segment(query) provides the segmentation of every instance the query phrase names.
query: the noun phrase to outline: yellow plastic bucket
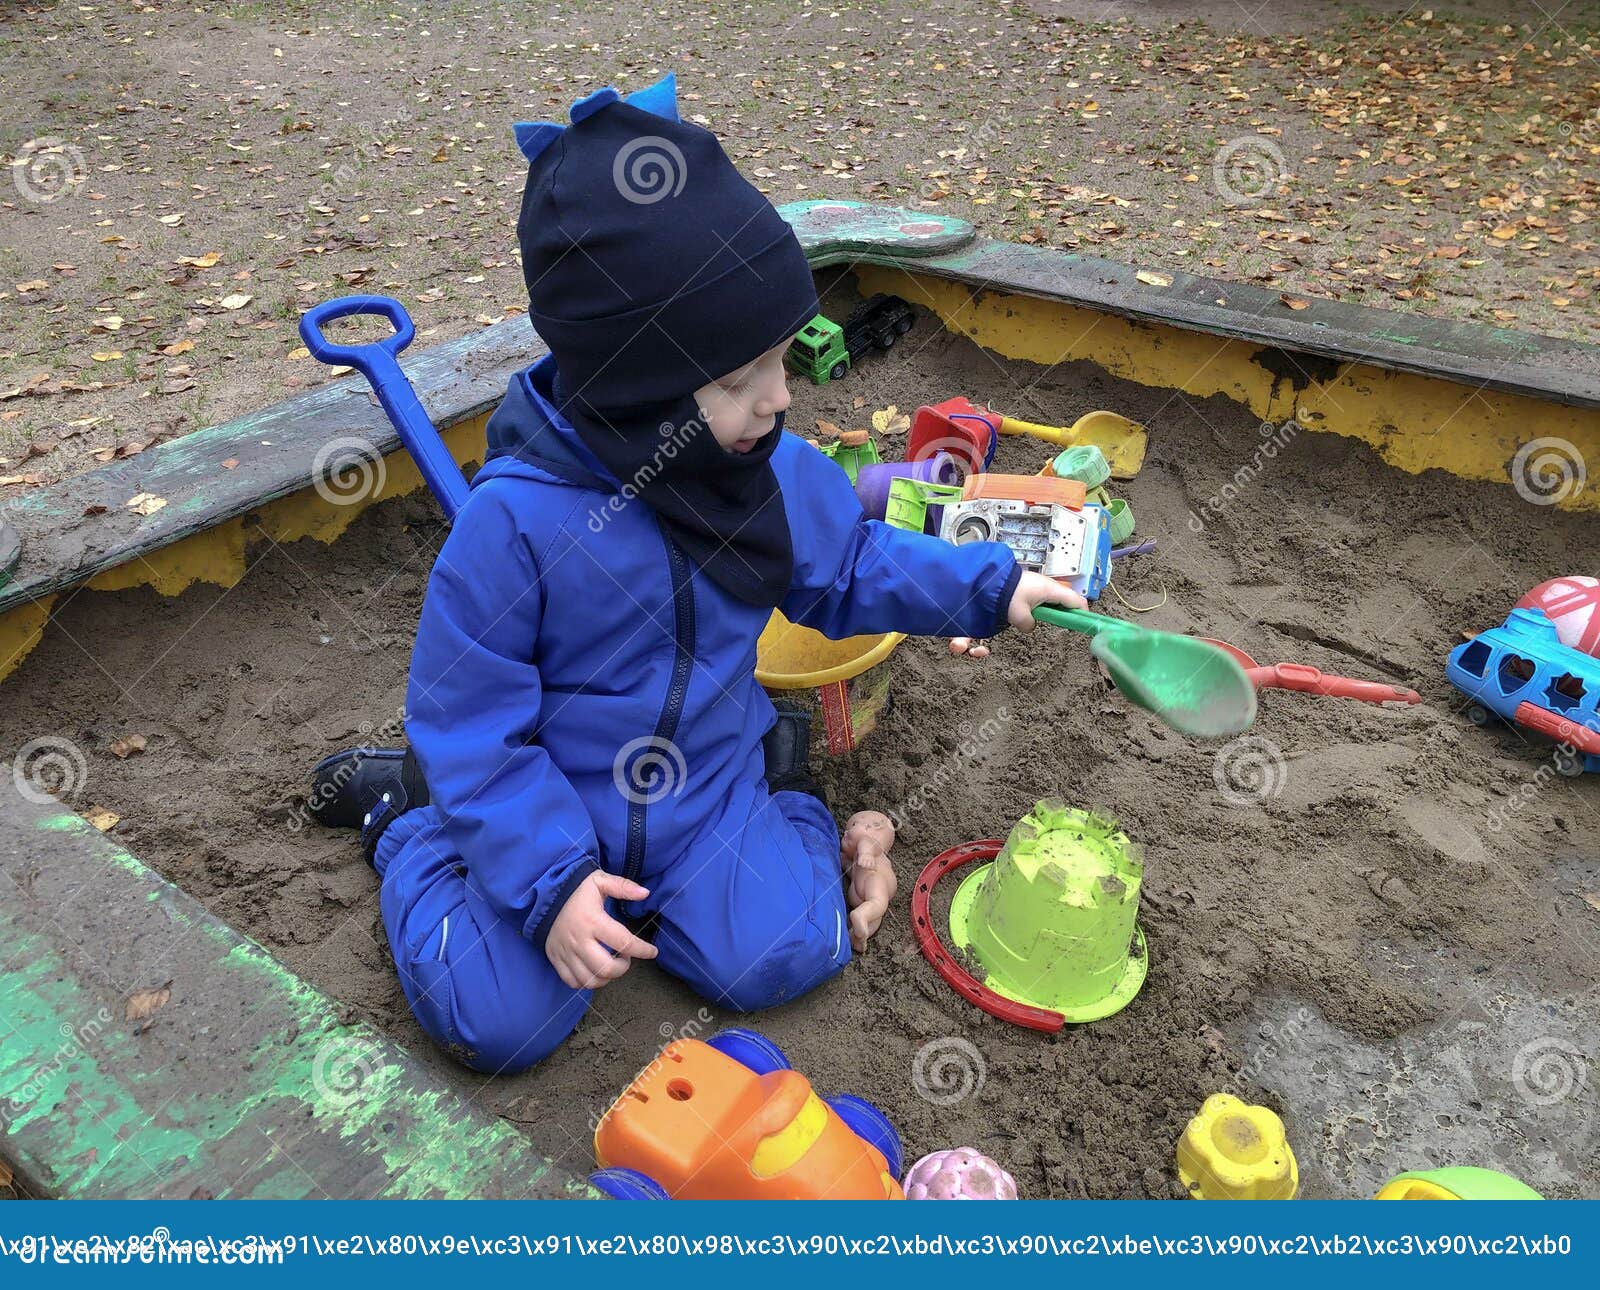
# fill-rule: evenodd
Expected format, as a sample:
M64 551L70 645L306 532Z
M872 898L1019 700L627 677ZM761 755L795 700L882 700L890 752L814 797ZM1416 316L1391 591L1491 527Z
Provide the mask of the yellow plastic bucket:
M782 695L787 701L822 710L823 721L814 727L813 742L832 757L851 752L870 733L885 710L889 700L892 652L906 637L900 632L832 640L809 628L797 625L775 611L758 640L756 678L767 691Z

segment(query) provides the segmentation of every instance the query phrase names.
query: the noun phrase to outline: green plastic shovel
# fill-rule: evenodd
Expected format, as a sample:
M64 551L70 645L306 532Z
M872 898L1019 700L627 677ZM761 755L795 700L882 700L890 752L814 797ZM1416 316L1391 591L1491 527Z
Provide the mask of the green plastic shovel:
M1146 709L1178 731L1201 739L1236 735L1252 726L1256 712L1256 690L1238 662L1223 650L1201 639L1152 629L1092 611L1040 605L1033 612L1036 620L1092 636L1091 653L1105 665L1119 689L1135 704Z

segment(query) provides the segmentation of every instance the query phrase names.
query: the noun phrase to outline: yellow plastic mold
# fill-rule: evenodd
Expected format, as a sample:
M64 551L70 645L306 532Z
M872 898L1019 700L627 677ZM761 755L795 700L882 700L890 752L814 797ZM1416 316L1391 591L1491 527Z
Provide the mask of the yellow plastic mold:
M1281 1119L1267 1107L1246 1104L1229 1094L1212 1094L1189 1123L1178 1144L1176 1154L1180 1177L1193 1199L1292 1199L1298 1191L1298 1167Z

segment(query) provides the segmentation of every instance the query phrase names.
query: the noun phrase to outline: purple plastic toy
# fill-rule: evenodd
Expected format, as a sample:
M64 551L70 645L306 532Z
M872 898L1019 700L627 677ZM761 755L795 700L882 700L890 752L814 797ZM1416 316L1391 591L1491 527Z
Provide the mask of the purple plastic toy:
M928 1154L917 1161L906 1172L903 1188L907 1200L1017 1200L1018 1192L1014 1178L993 1160L971 1148L956 1148Z
M951 454L941 451L926 460L911 462L880 463L861 467L854 489L868 519L882 520L886 519L891 481L895 478L909 478L925 483L959 485L963 481L959 465ZM929 507L929 517L937 530L938 517L935 513L943 508Z

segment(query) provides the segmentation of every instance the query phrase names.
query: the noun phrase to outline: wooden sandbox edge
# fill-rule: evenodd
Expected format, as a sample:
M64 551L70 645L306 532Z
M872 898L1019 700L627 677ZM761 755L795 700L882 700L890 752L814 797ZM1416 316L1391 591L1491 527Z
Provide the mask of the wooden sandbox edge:
M536 1151L525 1137L432 1075L418 1059L365 1024L349 1024L341 1007L158 875L83 818L54 803L5 792L0 799L0 1150L29 1194L55 1198L592 1198L589 1187Z

